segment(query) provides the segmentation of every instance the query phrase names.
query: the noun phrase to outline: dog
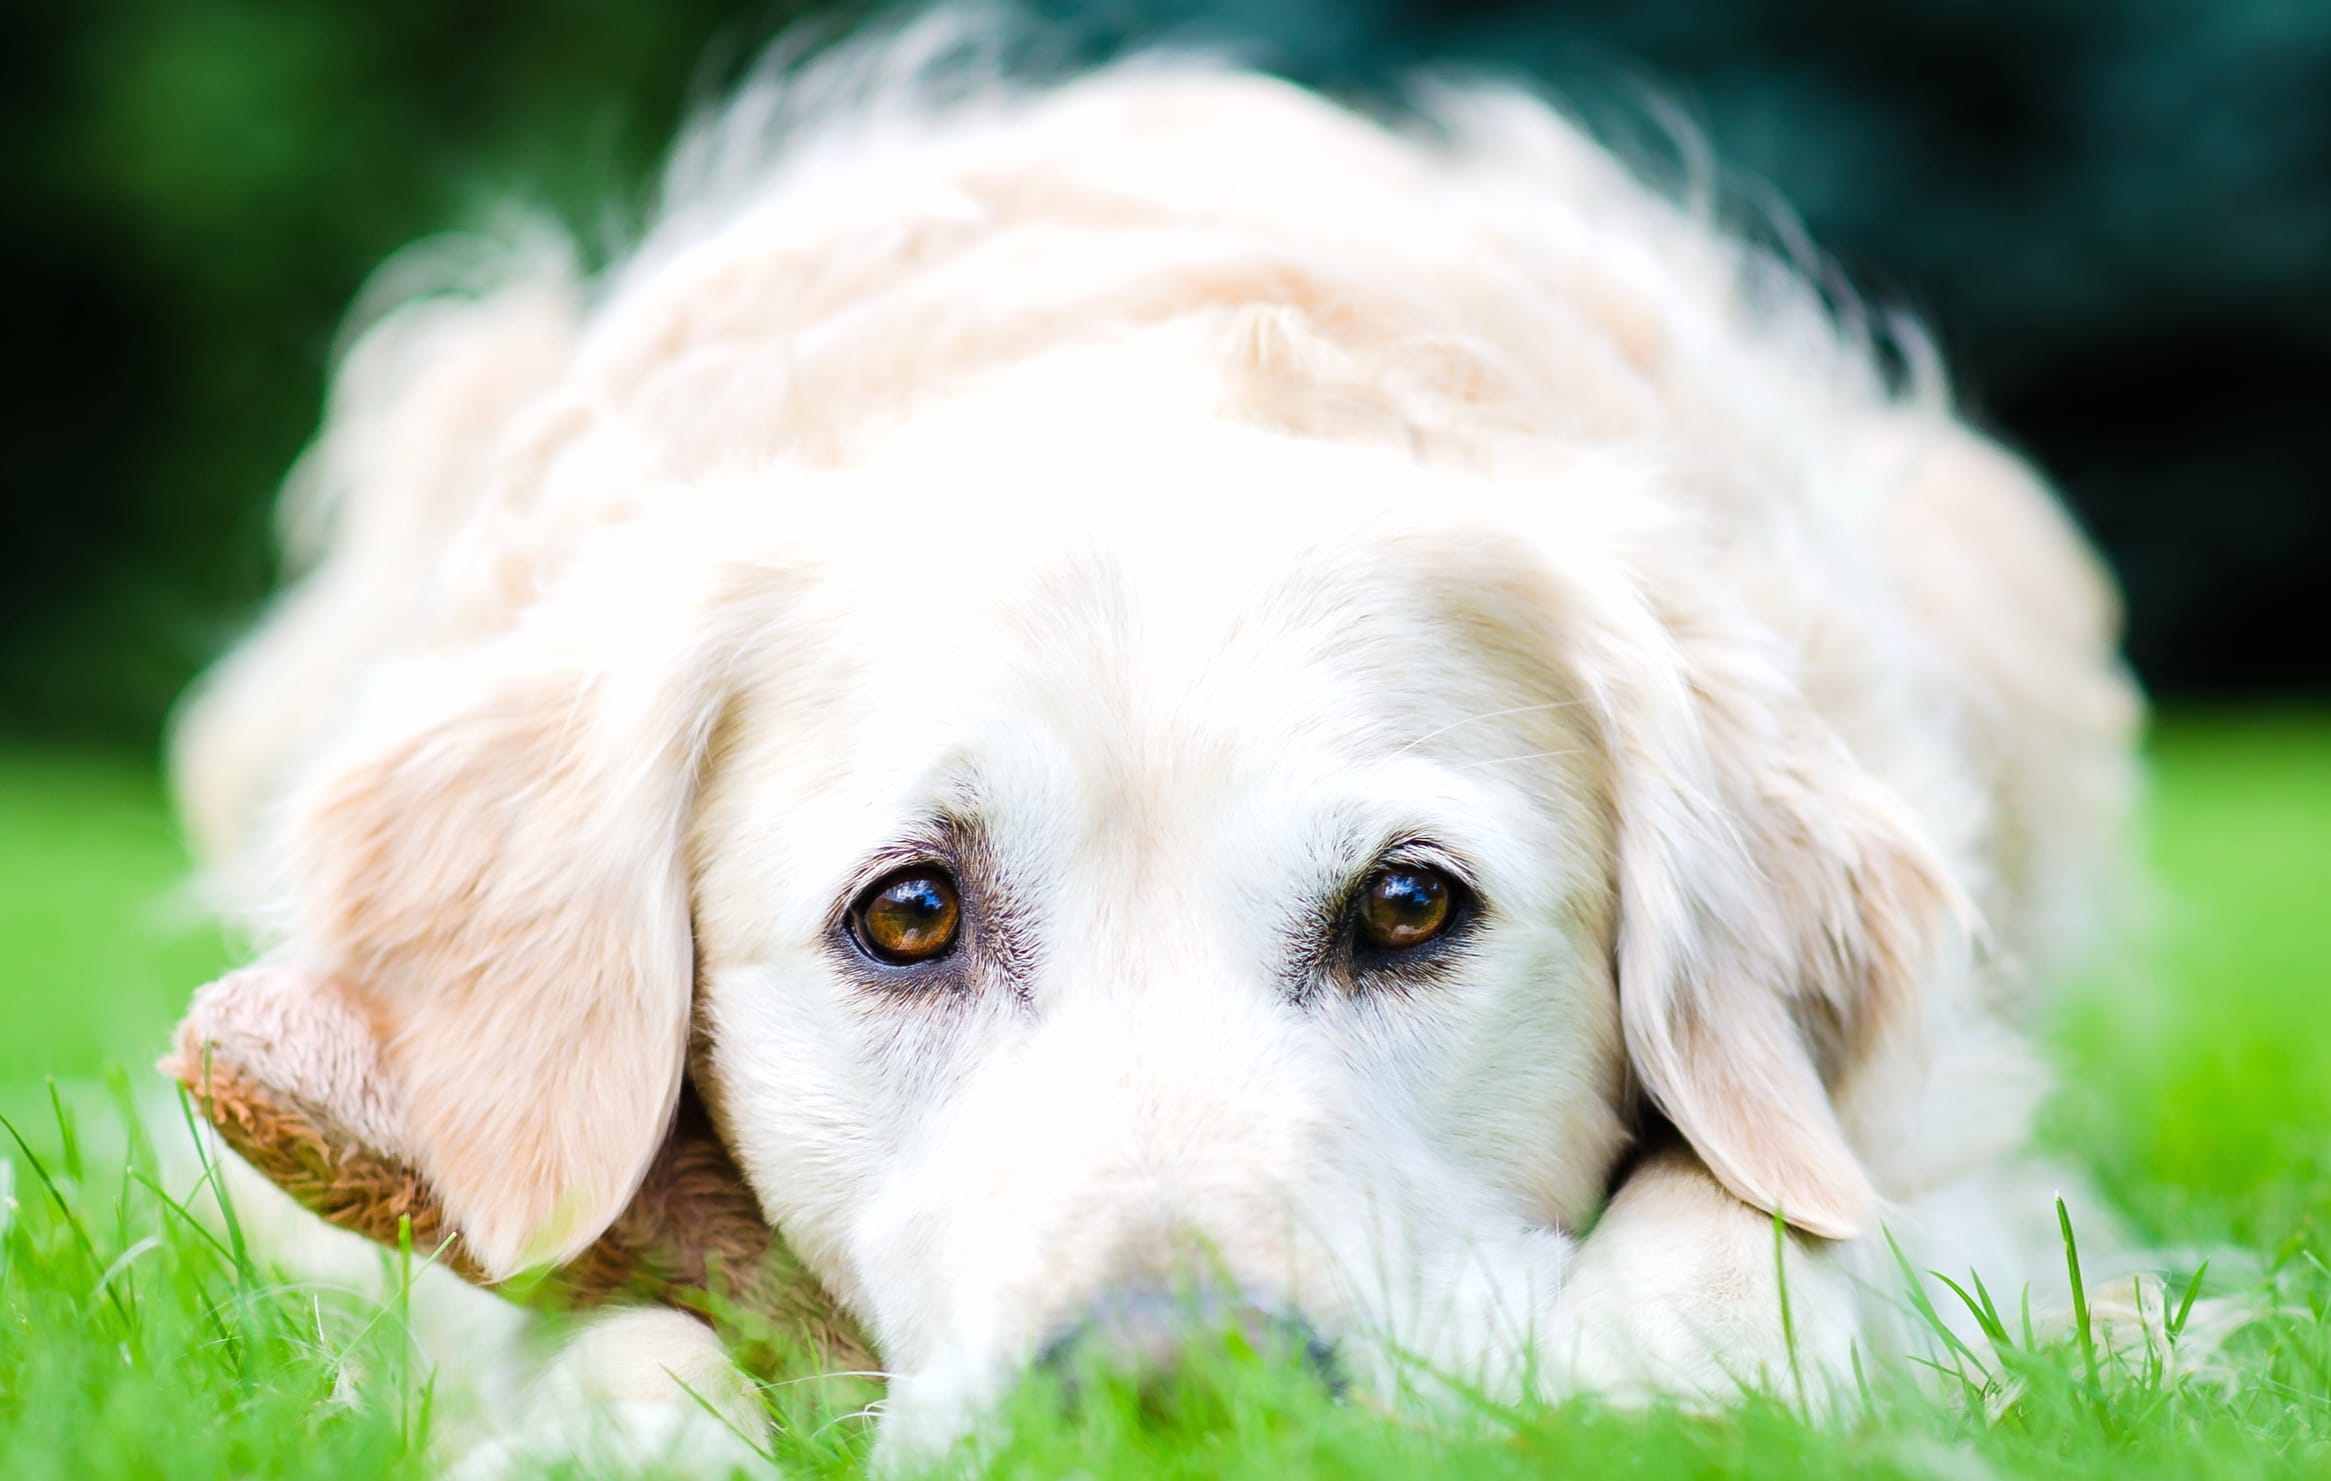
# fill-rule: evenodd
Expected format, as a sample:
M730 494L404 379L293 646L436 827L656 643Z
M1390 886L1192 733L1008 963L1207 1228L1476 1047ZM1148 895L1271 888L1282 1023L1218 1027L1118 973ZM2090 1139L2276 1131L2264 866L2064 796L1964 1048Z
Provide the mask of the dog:
M2110 580L2033 469L1955 414L1922 340L1875 332L1802 270L1640 176L1543 102L1487 83L1431 87L1403 125L1226 65L1149 59L1038 87L864 86L867 71L921 75L894 50L870 67L753 86L683 143L652 227L596 275L544 231L403 258L335 375L324 425L285 498L296 583L191 697L175 735L175 784L197 853L281 963L344 986L401 1094L401 1137L486 1280L561 1264L596 1241L641 1187L687 1087L800 1267L862 1328L889 1379L878 1453L925 1457L973 1433L1023 1375L1081 1353L1164 1367L1195 1324L1228 1323L1361 1393L1415 1394L1420 1369L1504 1395L1590 1392L1714 1402L1787 1372L1819 1390L1864 1354L1904 1350L1881 1229L2017 1277L2054 1234L2026 1134L2045 1079L2021 1025L2089 946L2122 857L2138 715ZM703 1324L650 1311L606 1320L560 1362L643 1432L755 1421L750 1389Z

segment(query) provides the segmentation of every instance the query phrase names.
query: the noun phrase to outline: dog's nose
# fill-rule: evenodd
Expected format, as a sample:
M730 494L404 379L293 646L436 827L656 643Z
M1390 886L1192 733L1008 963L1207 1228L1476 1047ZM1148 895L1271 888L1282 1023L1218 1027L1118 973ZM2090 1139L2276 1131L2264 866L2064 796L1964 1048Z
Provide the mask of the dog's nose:
M1081 1319L1055 1335L1038 1353L1038 1366L1058 1380L1069 1404L1080 1403L1086 1381L1097 1375L1130 1383L1146 1408L1157 1408L1163 1395L1185 1377L1193 1356L1250 1356L1291 1367L1298 1365L1339 1397L1344 1387L1332 1345L1302 1318L1241 1297L1207 1293L1183 1294L1157 1287L1110 1292Z

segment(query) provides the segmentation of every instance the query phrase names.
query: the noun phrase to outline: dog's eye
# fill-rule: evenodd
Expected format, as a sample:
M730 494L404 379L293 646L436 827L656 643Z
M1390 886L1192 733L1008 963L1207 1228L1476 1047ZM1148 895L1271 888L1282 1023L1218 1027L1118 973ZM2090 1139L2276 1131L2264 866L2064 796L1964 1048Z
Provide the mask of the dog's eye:
M960 905L954 880L945 871L929 865L917 865L896 871L878 881L859 899L852 912L853 933L863 948L878 960L898 966L932 961L947 954L956 942L960 921Z
M1459 887L1445 872L1430 867L1397 865L1381 869L1371 877L1356 907L1357 936L1368 945L1382 950L1401 951L1421 946L1443 933L1454 918Z

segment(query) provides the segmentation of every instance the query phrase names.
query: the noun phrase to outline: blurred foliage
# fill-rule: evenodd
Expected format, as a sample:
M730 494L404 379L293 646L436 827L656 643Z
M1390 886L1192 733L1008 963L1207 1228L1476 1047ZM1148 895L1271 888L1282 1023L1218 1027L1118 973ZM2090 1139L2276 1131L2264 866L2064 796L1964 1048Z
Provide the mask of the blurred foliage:
M1977 414L2056 473L2130 585L2138 666L2163 691L2323 689L2331 671L2314 602L2331 557L2331 25L2324 0L1901 0L1883 7L1810 0L1492 3L1488 0L1058 0L1038 6L1096 54L1154 39L1223 41L1303 79L1374 88L1423 60L1480 61L1537 76L1602 117L1672 99L1735 175L1791 203L1863 290L1934 325ZM596 228L635 213L670 130L805 9L830 26L848 6L710 0L332 4L287 0L85 0L15 10L0 58L1 271L13 286L16 382L0 403L8 480L0 555L0 732L143 741L184 679L254 612L270 577L267 507L276 480L313 427L337 319L371 266L411 237L477 220L512 195Z

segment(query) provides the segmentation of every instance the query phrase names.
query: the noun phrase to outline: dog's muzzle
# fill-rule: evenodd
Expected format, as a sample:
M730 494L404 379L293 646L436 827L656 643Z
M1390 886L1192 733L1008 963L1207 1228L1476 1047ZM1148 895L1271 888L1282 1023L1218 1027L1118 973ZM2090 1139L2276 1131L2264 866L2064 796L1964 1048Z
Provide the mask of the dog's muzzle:
M1156 1405L1186 1377L1195 1359L1220 1355L1251 1356L1276 1365L1301 1368L1339 1398L1345 1389L1333 1346L1307 1321L1236 1295L1208 1292L1184 1293L1161 1288L1137 1288L1107 1293L1079 1320L1054 1335L1038 1352L1037 1368L1058 1382L1066 1404L1079 1405L1094 1378L1130 1384L1147 1408Z

